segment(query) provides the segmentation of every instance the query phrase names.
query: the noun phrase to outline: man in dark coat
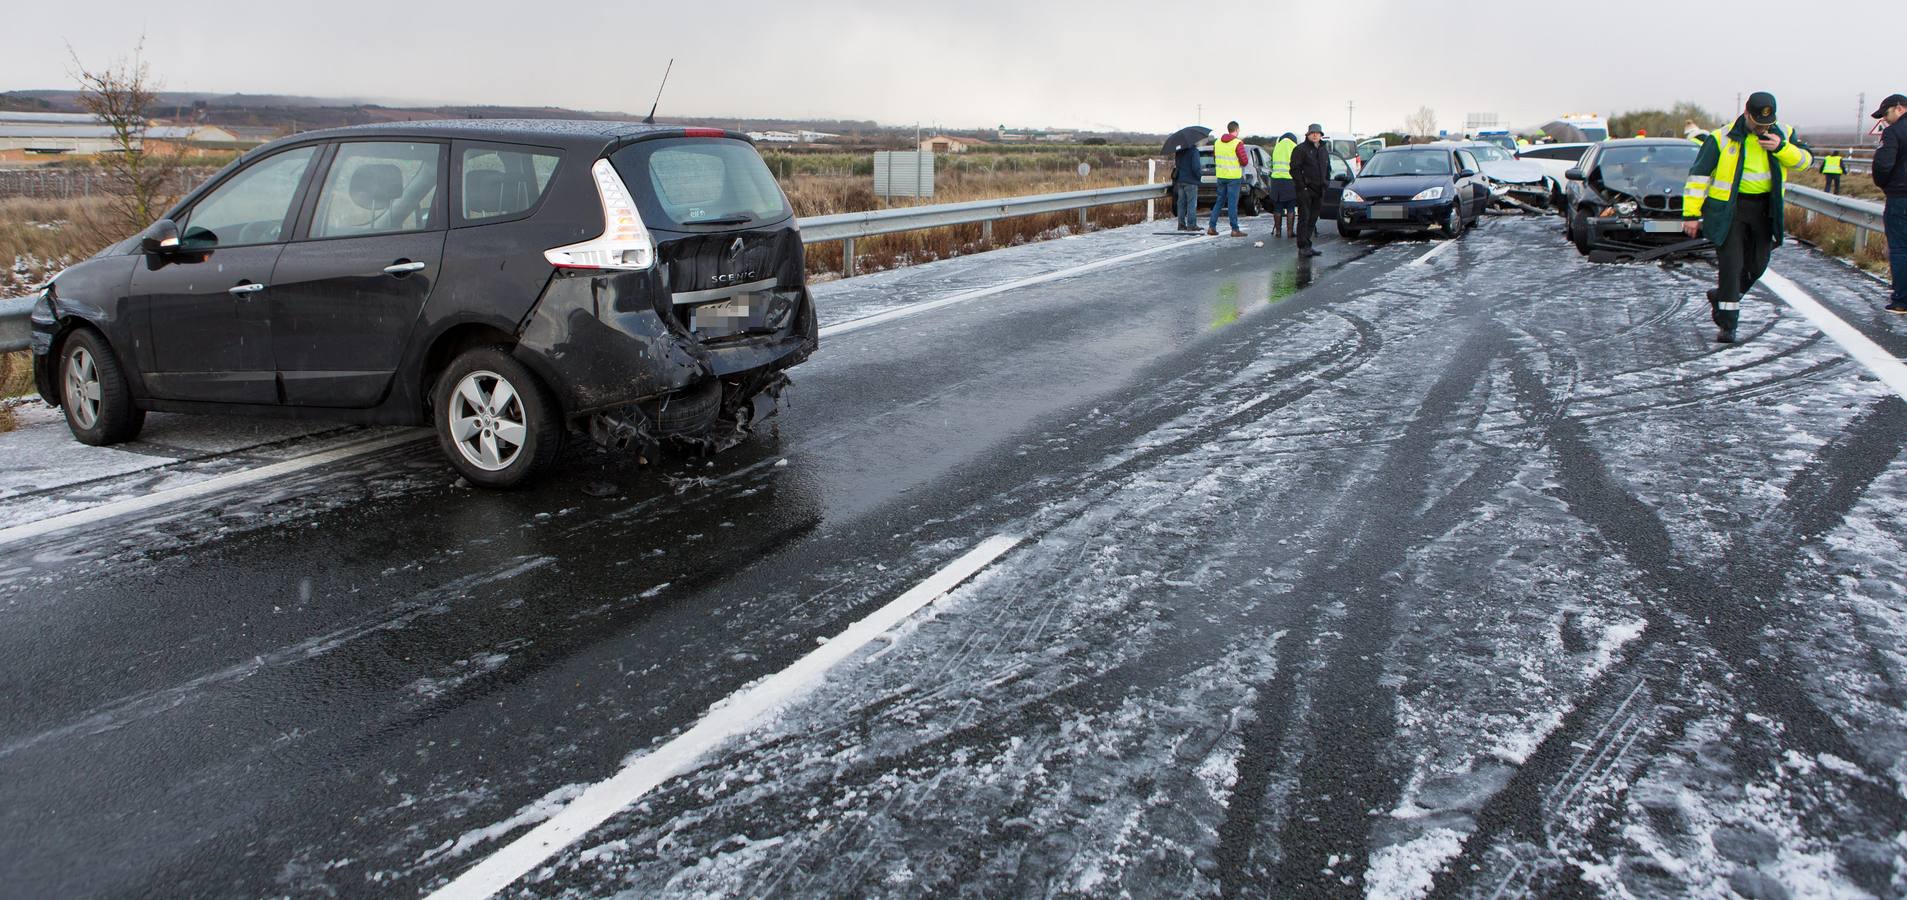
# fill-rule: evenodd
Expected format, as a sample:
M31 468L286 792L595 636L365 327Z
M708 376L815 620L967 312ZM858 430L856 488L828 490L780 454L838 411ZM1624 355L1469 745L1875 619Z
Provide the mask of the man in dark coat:
M1321 124L1311 124L1308 129L1304 141L1292 153L1291 170L1297 193L1298 217L1295 233L1300 258L1322 255L1313 246L1316 224L1325 191L1329 182L1328 150L1322 143L1323 132Z
M1173 187L1176 214L1178 221L1178 230L1184 232L1197 232L1197 196L1202 174L1202 167L1198 147L1194 144L1180 145L1175 155Z
M1886 311L1907 315L1907 96L1893 94L1884 100L1871 117L1888 123L1874 157L1872 175L1875 184L1885 193L1884 222L1891 270L1892 292Z

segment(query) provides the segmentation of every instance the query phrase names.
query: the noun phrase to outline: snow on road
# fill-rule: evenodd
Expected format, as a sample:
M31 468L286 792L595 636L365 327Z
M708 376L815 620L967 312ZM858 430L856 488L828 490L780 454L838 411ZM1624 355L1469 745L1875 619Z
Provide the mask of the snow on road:
M1906 888L1902 593L1903 485L1889 468L1907 431L1903 406L1789 309L1756 301L1740 348L1707 343L1704 267L1591 267L1529 222L1496 222L1429 265L1388 269L1348 298L1257 327L1255 300L1223 331L1209 383L1162 381L1128 407L1099 409L1027 441L1104 447L1098 464L1028 485L1062 497L1022 523L1035 542L894 643L851 666L777 721L612 821L522 886L534 894L1161 893L1351 889L1382 897L1419 897L1438 885L1466 893L1566 891L1572 884L1616 893L1897 894ZM1268 283L1244 283L1239 295L1286 302Z

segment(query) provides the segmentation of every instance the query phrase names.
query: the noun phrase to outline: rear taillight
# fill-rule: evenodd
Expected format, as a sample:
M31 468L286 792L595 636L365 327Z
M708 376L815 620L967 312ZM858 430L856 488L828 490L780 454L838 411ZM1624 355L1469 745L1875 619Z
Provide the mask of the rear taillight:
M546 250L545 256L550 263L560 269L611 270L644 270L652 267L655 257L655 247L636 207L632 195L607 159L598 159L590 169L600 197L604 219L604 232L596 239Z

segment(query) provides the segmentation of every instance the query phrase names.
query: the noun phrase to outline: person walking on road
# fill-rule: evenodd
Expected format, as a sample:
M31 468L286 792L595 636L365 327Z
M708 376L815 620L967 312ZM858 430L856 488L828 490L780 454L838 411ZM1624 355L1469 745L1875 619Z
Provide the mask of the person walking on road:
M1179 146L1175 154L1173 185L1175 206L1178 222L1178 230L1184 232L1198 232L1196 206L1202 173L1198 146L1188 143Z
M1907 313L1907 96L1892 94L1883 101L1871 117L1887 122L1881 144L1874 155L1872 177L1885 194L1884 226L1891 272L1892 291L1887 311L1898 314Z
M1844 169L1843 158L1839 152L1831 150L1826 153L1823 160L1822 167L1825 188L1829 193L1838 195Z
M1240 127L1237 121L1227 123L1227 132L1213 144L1213 157L1216 194L1206 234L1217 235L1217 224L1221 207L1227 212L1232 237L1243 237L1247 234L1239 228L1237 212L1244 167L1248 161L1247 151L1239 135Z
M1780 202L1785 171L1805 169L1813 162L1810 150L1799 141L1793 129L1777 122L1775 97L1767 92L1754 92L1738 119L1704 136L1686 182L1683 202L1684 232L1690 239L1702 234L1718 247L1717 287L1708 293L1718 343L1735 343L1741 298L1765 272L1772 250L1783 241L1786 203Z
M1297 144L1296 136L1287 131L1278 140L1271 151L1272 164L1269 179L1271 212L1274 222L1275 236L1282 237L1289 233L1295 237L1295 211L1297 195L1291 172L1291 159Z
M1321 125L1313 124L1308 127L1304 142L1292 152L1292 176L1296 186L1298 212L1295 233L1299 257L1313 257L1322 254L1312 246L1323 196L1329 180L1329 167L1326 149L1322 142L1323 130Z

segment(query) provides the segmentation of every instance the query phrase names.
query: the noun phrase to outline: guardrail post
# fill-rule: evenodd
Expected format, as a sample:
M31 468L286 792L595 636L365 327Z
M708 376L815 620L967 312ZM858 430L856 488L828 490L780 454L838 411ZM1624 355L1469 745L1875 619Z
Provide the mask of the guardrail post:
M1079 233L1085 233L1088 229L1088 207L1081 207L1079 210Z
M1146 184L1150 185L1156 182L1157 159L1147 159L1147 179ZM1155 220L1155 201L1149 198L1146 202L1145 222L1149 223Z
M982 243L987 246L991 246L993 242L993 222L989 220L981 223L982 227Z
M1858 253L1864 250L1868 240L1868 230L1859 226L1855 226L1854 233L1854 252Z
M852 277L855 273L855 239L846 237L843 241L843 277Z

